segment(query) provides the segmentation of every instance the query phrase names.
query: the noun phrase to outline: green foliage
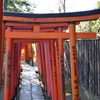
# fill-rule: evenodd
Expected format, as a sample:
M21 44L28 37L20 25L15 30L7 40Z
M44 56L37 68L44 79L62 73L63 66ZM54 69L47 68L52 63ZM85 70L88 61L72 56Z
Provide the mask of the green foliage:
M77 24L76 31L79 32L97 32L95 33L100 34L100 17L99 19L90 21L82 22L78 25ZM99 2L98 0L96 9L100 9L100 0Z
M4 0L4 10L18 12L29 12L33 13L34 11L34 7L35 9L36 5L32 3L30 3L26 0Z
M100 1L97 2L97 7L95 8L100 9Z

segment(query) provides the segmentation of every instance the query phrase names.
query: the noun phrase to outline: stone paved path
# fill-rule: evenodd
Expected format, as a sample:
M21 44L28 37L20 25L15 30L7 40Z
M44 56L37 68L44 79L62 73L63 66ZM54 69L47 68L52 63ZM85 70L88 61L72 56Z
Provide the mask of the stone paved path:
M0 100L3 100L4 92L4 88L1 88L0 93Z
M32 66L29 65L24 62L22 62L22 66L23 70L22 75L22 86L20 94L20 100L44 100L44 98L40 84L35 72L36 70L37 72L37 66L32 67Z

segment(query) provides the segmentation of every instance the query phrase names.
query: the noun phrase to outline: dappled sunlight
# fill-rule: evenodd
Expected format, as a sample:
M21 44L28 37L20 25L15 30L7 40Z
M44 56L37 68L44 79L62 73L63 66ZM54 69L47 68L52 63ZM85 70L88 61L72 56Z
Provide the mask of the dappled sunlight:
M22 64L23 71L22 74L22 85L20 95L20 100L35 100L33 99L40 100L40 99L44 100L44 98L40 84L35 72L35 71L39 71L38 70L37 66L33 67L27 64L23 61Z
M29 94L28 93L30 94L29 90L28 92L27 89L23 90L20 91L20 92Z

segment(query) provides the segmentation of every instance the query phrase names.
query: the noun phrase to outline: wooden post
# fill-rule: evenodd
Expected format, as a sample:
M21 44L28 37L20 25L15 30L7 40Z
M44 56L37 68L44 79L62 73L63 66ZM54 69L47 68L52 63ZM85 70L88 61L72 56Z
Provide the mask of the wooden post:
M38 43L35 44L36 48L36 56L38 60L37 59L38 71L40 74L40 67L39 56L39 52Z
M30 64L30 47L28 42L27 46L28 50L28 64Z
M12 43L12 49L11 47L12 51L11 59L12 57L11 62L12 66L11 64L10 76L11 74L10 81L10 92L9 99L12 99L13 97L13 91L14 93L13 88L14 81L13 78L14 80L13 74L14 76L13 67L14 67L13 64L13 40Z
M58 40L55 40L55 48L56 60L57 73L57 81L58 85L57 83L58 93L58 97L59 97L58 100L61 100L61 94L60 91L61 93L60 86L61 86L60 83L60 79L59 66L59 51L58 44ZM60 95L59 95L59 94L60 94Z
M12 49L12 75L11 88L11 96L13 100L15 93L15 73L16 73L15 69L15 65L14 52L14 44L13 42Z
M2 24L3 12L3 0L0 0L0 47L1 45L0 52L0 86L1 88L2 80L2 67L3 65L2 58L3 60L2 55L3 55L2 52L4 46L2 46L3 42L3 37L2 28Z
M6 60L5 73L5 77L4 90L4 100L10 100L10 94L11 90L10 86L11 80L11 74L12 62L11 64L12 60L12 55L11 57L12 51L12 39L8 38L7 39L6 52ZM8 26L7 31L11 32L12 28L10 26L9 28Z
M16 49L14 50L15 51L15 56L14 57L15 58L15 68L16 68L16 91L17 91L17 85L18 85L18 43L15 43L15 47ZM17 92L16 93L17 93Z
M54 100L52 99L54 98L53 91L54 93L53 89L53 85L52 72L52 68L51 55L51 44L49 40L47 43L47 48L48 60L48 66L50 79L49 81L50 85L49 84L50 90L50 99Z
M1 48L2 46L2 50L1 61L3 65L3 63L4 51L4 47L5 35L5 22L3 20L2 29L2 44ZM2 64L2 69L4 67Z
M61 100L66 100L65 93L65 75L64 62L64 56L63 43L63 39L58 39L58 43L59 53L59 68L60 78L59 76L60 80L60 84L61 96Z
M18 43L18 80L19 82L21 68L20 65L21 67L20 63L21 64L20 60L21 62L20 58L21 54L21 43ZM18 84L19 84L19 83L18 82Z
M40 75L41 77L43 72L42 71L42 65L41 56L41 52L40 43L38 43L38 59L39 65Z
M79 100L79 89L78 76L78 69L77 60L76 47L76 40L75 27L75 23L74 22L70 22L69 25L70 39L70 63L71 71L71 75L72 89L72 100Z
M18 52L16 52L18 47L16 45L18 44L14 43L13 46L14 47L13 54L14 59L13 57L13 59L14 63L13 61L14 69L14 74L13 78L14 82L14 94L13 99L17 98L16 97L16 93L17 81L17 65L16 67L17 60L17 56L16 58L17 53Z
M63 43L63 39L59 39L55 41L56 45L55 44L56 48L56 51L55 49L56 53L56 61L57 71L57 75L58 89L58 100L65 100L66 99L65 94L65 79L64 66L64 56ZM62 30L62 28L58 28L58 32L61 32ZM59 96L59 94L60 94L60 95Z
M31 56L32 60L31 58L32 64L33 67L34 65L34 59L33 61L34 55L32 54L34 54L32 46L32 43L31 45Z
M29 45L25 44L25 62L28 63L28 46ZM24 44L23 43L23 45L24 45Z
M37 43L36 46L36 51L37 53L36 52L37 56L38 61L37 59L38 65L38 71L41 76L41 63L40 59L41 61L40 56L40 50L39 43Z
M27 64L28 62L28 46L26 44L25 49L25 57L26 59L25 60Z
M51 58L52 67L52 71L53 85L53 93L54 99L52 100L58 100L58 94L57 81L57 71L56 60L55 49L54 40L51 40L51 56L52 60Z
M44 45L45 58L46 70L46 74L47 86L47 94L49 98L51 94L50 93L50 87L51 89L50 85L51 87L50 83L51 85L50 79L50 75L48 62L48 55L47 48L48 50L47 46L47 42L45 42Z
M41 56L42 60L41 58L42 62L43 72L43 82L45 87L44 88L46 91L46 70L45 61L44 48L44 43L41 43Z

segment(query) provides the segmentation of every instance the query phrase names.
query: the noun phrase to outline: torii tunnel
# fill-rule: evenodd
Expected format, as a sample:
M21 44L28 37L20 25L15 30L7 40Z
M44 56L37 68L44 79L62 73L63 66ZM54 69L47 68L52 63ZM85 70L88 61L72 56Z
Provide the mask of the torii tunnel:
M7 12L3 12L2 7L2 0L0 2L0 47L1 45L0 52L0 84L1 86L2 68L3 59L3 55L4 41L6 44L6 63L5 67L4 94L4 100L13 100L13 96L16 94L15 91L18 84L18 81L20 77L21 67L21 50L23 46L25 49L25 58L26 62L28 62L30 55L31 52L32 54L31 43L35 43L36 47L37 56L38 70L44 84L44 88L47 93L48 98L50 95L52 100L66 100L65 93L65 79L64 62L64 58L63 41L65 40L69 40L70 42L70 63L71 73L72 93L72 100L80 100L79 93L78 71L76 48L76 39L92 39L96 38L96 33L77 33L75 30L75 26L81 22L82 21L86 21L95 20L99 18L100 18L100 9L93 10L89 11L78 12L50 14L35 14L25 13ZM62 30L66 30L69 29L68 33ZM28 49L28 44L30 47L30 49Z

